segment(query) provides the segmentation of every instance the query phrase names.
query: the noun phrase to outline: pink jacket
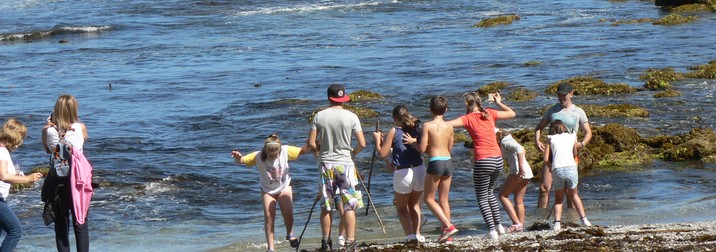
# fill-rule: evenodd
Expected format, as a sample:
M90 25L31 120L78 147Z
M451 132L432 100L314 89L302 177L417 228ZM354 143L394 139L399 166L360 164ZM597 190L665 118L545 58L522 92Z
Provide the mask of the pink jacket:
M79 225L84 224L86 220L91 198L93 193L93 189L91 184L92 174L92 166L81 151L77 150L77 148L73 148L72 153L71 181L70 180L74 211L76 215L76 220Z

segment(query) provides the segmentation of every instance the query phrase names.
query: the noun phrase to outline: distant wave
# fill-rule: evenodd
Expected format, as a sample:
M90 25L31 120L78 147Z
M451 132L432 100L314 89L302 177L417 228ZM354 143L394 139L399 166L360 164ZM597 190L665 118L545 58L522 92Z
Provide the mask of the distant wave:
M240 11L236 14L240 16L245 16L265 14L287 13L298 12L308 12L328 10L337 9L346 9L362 7L367 6L374 6L382 4L384 2L375 1L370 2L358 3L350 4L346 4L324 3L303 5L291 6L285 6L265 8L260 8L256 10Z
M58 35L65 34L72 34L93 33L100 32L112 29L112 26L59 26L47 31L35 31L24 33L20 33L0 34L0 42L27 41L34 41L47 38Z

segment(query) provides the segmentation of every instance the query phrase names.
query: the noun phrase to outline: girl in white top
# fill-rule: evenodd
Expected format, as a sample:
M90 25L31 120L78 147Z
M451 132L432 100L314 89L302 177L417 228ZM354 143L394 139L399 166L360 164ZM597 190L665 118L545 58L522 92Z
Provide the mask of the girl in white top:
M544 165L543 169L549 169L553 176L553 186L555 194L554 211L555 220L552 229L556 231L561 229L560 223L564 198L565 188L576 209L581 221L584 226L591 226L591 223L587 220L584 208L581 200L577 193L578 175L577 165L575 158L578 154L578 146L576 134L570 134L565 124L561 120L556 120L551 123L550 130L550 135L547 136L547 144L544 154Z
M524 147L517 142L512 136L496 128L496 137L500 146L504 160L506 160L509 165L510 170L504 185L499 193L499 199L512 221L514 224L507 228L506 232L519 232L523 231L523 226L525 219L525 214L524 197L529 181L533 176L532 170L525 157L526 153ZM514 193L514 204L508 199L509 195Z
M2 127L0 131L0 225L0 229L6 233L5 238L0 246L0 251L13 251L20 239L23 232L21 224L19 220L6 201L9 195L11 184L28 183L33 183L43 176L39 173L33 173L28 176L19 175L11 158L10 153L22 145L24 139L27 133L27 128L20 122L15 119L11 118Z
M282 145L278 135L272 133L265 141L264 146L262 150L253 152L245 156L241 154L238 150L232 150L231 155L237 164L244 164L248 166L256 165L259 171L260 177L261 195L262 197L265 225L264 225L268 248L268 251L274 251L274 226L276 207L276 201L279 204L286 228L287 234L286 238L294 248L298 246L298 241L292 232L293 224L292 193L291 178L289 174L289 168L288 161L297 159L300 155L308 153L311 151L306 144L302 148L286 145Z
M88 219L85 219L83 224L79 224L75 217L72 194L70 192L70 178L66 174L48 175L44 182L42 192L42 198L45 202L54 199L57 195L62 203L53 207L56 218L54 222L55 236L58 251L69 251L69 227L70 215L72 217L77 250L79 252L89 251L89 238ZM47 153L51 153L62 137L72 145L72 148L82 151L84 143L88 136L86 126L79 120L78 111L79 104L76 98L71 95L65 94L57 98L53 112L47 122L42 132L42 140L44 148Z

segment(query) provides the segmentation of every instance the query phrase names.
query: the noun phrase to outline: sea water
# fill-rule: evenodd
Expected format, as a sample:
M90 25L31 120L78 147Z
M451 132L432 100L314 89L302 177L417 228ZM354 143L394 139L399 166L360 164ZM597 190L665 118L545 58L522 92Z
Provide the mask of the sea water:
M667 14L649 2L586 0L562 1L399 1L395 0L277 1L162 1L128 0L56 1L22 0L0 2L0 118L16 117L28 125L29 133L24 146L13 153L14 160L26 170L49 163L40 141L40 131L58 96L67 92L79 98L81 118L90 132L84 151L94 166L94 181L102 186L95 191L89 215L91 246L96 251L137 251L266 250L257 169L234 164L229 152L234 148L246 153L258 150L269 133L279 133L284 143L302 146L310 130L308 119L313 111L327 105L325 89L330 83L343 83L349 93L362 89L381 93L387 99L354 104L379 111L383 130L389 129L391 107L404 103L423 121L429 120L428 97L441 94L450 100L449 119L463 114L462 95L492 81L506 81L541 94L529 102L505 101L517 112L518 118L497 123L503 129L533 128L540 119L541 109L556 102L556 98L543 92L548 84L582 74L601 78L607 82L643 86L639 76L648 68L672 67L678 71L715 59L716 18L712 12L693 13L701 18L696 22L674 26L657 26L650 23L613 26L611 20L659 18ZM699 162L680 163L659 161L622 172L588 172L581 175L579 189L591 222L597 225L635 224L714 220L716 203L716 166ZM684 133L695 127L714 128L714 80L691 79L674 83L683 96L656 100L651 91L609 96L575 96L576 104L628 103L649 108L649 118L589 118L592 126L614 122L638 129L643 136ZM458 235L481 235L486 232L472 189L470 150L457 145L453 152L456 166L451 195L453 220L461 230ZM18 251L54 251L54 230L42 224L39 185L13 194L8 201L23 223L24 233ZM294 180L295 216L294 232L299 236L316 193L316 161L308 155L290 163ZM392 239L403 237L392 203L391 177L381 162L375 162L370 193ZM372 163L372 131L376 119L362 118L369 145L355 160L364 176ZM383 236L376 217L358 212L358 239ZM543 220L548 213L536 209L537 182L531 183L526 198L528 223ZM510 25L487 28L471 28L479 20L505 14L517 14L522 18ZM315 212L305 234L310 249L321 236ZM438 237L438 221L423 207L427 222L422 231L430 238ZM281 217L276 218L276 237L281 242L286 234ZM529 61L542 62L536 66L524 66ZM574 214L566 213L564 219L575 218ZM502 223L510 224L505 214Z

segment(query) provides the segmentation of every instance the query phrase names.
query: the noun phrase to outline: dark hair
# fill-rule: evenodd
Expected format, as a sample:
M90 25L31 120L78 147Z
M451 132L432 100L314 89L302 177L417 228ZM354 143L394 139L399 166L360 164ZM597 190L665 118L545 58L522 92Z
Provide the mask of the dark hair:
M435 96L430 99L430 110L433 114L438 115L443 115L447 112L448 102L446 98L442 96Z
M550 135L554 135L563 133L568 132L568 130L565 124L560 120L555 120L551 122L550 127L549 133Z
M267 157L268 157L267 152L272 151L270 152L280 151L281 145L281 143L278 135L274 133L270 135L266 138L264 146L261 152L261 161L265 161Z
M415 117L409 113L408 108L404 105L398 105L393 108L392 114L392 118L399 120L399 125L404 131L409 132L419 127L420 120Z
M488 112L481 106L481 98L480 98L478 93L474 92L464 93L464 100L466 108L466 114L472 113L476 107L481 113L483 118L485 118L489 116Z

